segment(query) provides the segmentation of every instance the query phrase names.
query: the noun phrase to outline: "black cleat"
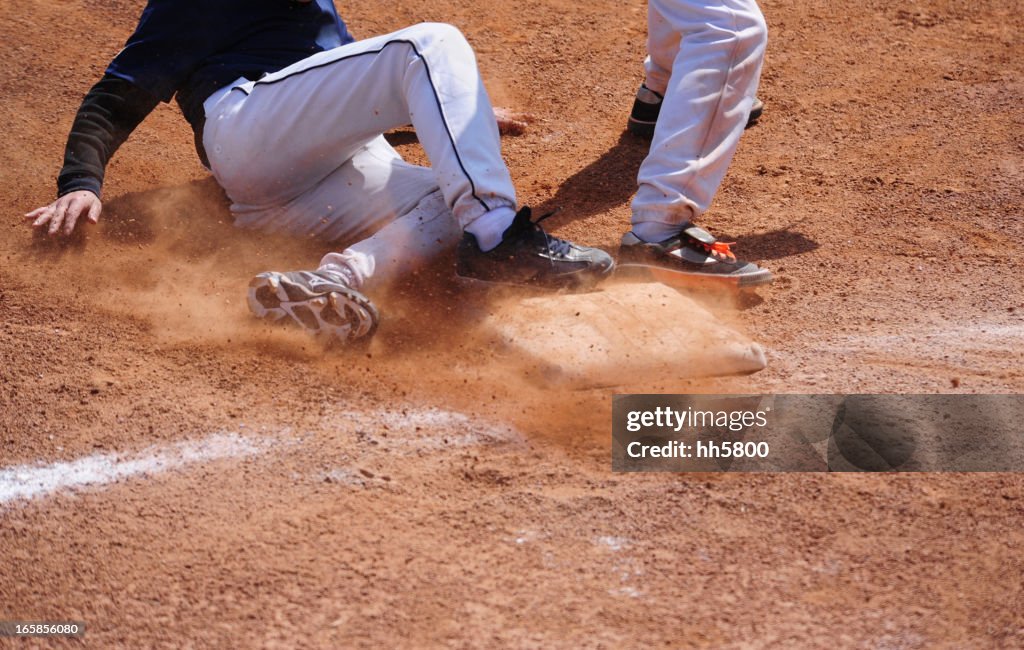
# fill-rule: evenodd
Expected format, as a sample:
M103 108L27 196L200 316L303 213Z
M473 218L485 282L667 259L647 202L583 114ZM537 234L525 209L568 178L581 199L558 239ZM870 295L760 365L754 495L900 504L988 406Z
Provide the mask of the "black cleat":
M653 136L663 100L663 95L649 89L642 84L637 93L627 126L629 131L641 137L649 138ZM755 98L748 118L747 127L752 126L763 115L764 104L760 99Z
M752 263L738 260L731 250L731 243L719 242L709 232L688 223L680 234L659 243L648 243L641 240L631 231L622 238L619 256L618 268L628 273L638 270L667 285L682 288L690 288L702 286L722 286L736 288L746 288L770 283L773 278L771 272Z
M581 246L549 235L540 227L539 222L554 213L547 214L533 223L530 208L524 207L517 213L513 222L504 233L501 244L487 252L480 251L474 236L465 232L457 250L457 275L461 278L494 283L536 286L550 288L585 288L593 285L610 274L614 266L613 257L600 249Z
M664 97L659 93L651 90L642 84L637 92L627 126L629 131L639 136L649 138L653 137L656 124Z
M751 107L750 114L749 112L746 128L753 126L758 121L762 115L764 110L764 102L758 98L755 97Z
M251 312L257 317L277 321L288 317L309 333L342 343L347 343L370 337L375 333L379 322L379 312L368 298L351 287L342 273L325 270L318 271L266 272L258 275L249 283L248 304Z

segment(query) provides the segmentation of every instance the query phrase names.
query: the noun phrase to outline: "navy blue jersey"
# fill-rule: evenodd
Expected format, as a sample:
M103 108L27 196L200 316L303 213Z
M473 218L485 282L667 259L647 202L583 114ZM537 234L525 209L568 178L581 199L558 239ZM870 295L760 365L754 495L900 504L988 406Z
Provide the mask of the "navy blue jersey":
M330 0L149 0L135 31L100 80L85 97L74 122L65 151L65 163L58 177L58 195L84 189L99 194L108 160L136 127L160 101L168 102L175 96L195 135L196 147L202 161L207 162L202 145L202 132L205 121L203 102L214 92L241 77L254 81L317 53L354 41Z
M188 121L195 127L203 121L202 104L209 95L240 77L255 80L264 74L277 71L309 56L353 41L331 0L296 1L292 0L150 0L144 10L136 30L107 69L107 74L127 80L167 103L175 94Z

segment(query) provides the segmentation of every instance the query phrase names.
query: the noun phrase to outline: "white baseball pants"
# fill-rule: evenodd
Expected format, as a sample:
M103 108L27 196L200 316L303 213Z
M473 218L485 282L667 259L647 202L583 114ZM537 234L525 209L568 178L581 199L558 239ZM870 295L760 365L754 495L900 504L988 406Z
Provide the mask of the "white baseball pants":
M516 202L510 176L500 154L500 139L492 109L469 44L456 28L441 24L420 24L388 35L367 39L317 54L257 81L240 80L210 97L205 104L207 120L202 137L213 174L231 200L237 226L338 241L373 235L340 253L329 254L322 263L345 263L355 272L357 285L390 281L456 243L464 228L481 238L499 236L511 222ZM406 164L380 134L411 122L433 166L429 169Z
M755 0L721 0L710 2L691 0L648 0L648 57L645 62L646 86L664 97L649 154L642 164L638 176L638 192L632 204L633 224L651 222L675 226L699 217L709 206L726 173L746 124L757 88L767 41L767 26Z

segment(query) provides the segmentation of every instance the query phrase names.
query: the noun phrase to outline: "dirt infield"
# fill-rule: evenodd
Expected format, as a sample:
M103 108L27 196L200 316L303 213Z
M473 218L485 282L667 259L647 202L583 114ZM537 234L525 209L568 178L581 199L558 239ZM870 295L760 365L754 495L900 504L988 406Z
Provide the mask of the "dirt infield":
M259 270L309 267L325 246L236 231L218 190L196 160L188 127L174 107L161 106L119 151L108 171L102 222L65 245L31 235L20 215L51 200L66 134L78 103L129 33L144 3L140 0L0 2L0 190L7 213L0 242L0 619L82 620L89 647L384 647L391 646L1024 648L1024 480L1018 475L613 475L609 468L611 394L615 392L1021 392L1024 388L1024 23L1017 2L763 0L771 38L761 90L766 115L745 136L726 182L704 224L779 277L772 287L736 302L707 301L717 316L764 346L769 367L751 376L711 379L646 376L617 387L561 390L534 380L531 365L498 358L474 342L453 307L466 299L431 271L400 297L390 325L367 351L325 351L296 332L255 325L245 311L243 286ZM339 6L357 37L429 20L455 23L468 35L496 102L538 117L526 134L503 143L523 204L565 208L551 220L556 234L613 249L624 226L644 143L623 132L644 51L645 3L635 0L379 3L357 0ZM390 136L411 160L425 162L411 133Z

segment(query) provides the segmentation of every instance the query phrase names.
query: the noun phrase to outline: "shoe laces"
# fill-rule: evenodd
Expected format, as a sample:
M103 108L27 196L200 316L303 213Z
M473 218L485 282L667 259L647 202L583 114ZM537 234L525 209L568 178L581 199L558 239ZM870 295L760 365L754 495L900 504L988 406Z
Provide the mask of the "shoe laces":
M532 226L544 236L547 250L556 255L567 256L571 251L572 247L571 243L565 240L549 235L540 224L540 223L561 211L560 207L546 213L535 220L531 222Z

